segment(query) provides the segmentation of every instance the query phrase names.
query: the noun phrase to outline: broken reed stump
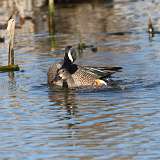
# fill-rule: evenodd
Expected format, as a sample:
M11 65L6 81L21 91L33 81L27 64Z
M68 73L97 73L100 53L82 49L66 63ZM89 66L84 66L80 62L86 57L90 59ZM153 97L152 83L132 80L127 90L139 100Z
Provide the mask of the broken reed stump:
M48 5L48 25L50 37L51 45L51 49L52 51L55 50L56 46L55 33L55 4L54 0L49 0Z
M19 66L14 64L14 44L15 28L15 21L14 19L10 19L8 22L7 31L9 39L8 46L8 65L6 66L0 66L0 72L5 72L14 71L18 71L20 69Z
M15 29L15 20L14 19L10 19L8 23L7 29L8 37L9 35L9 39L8 50L9 48L8 53L8 65L14 65L14 43Z
M49 0L48 8L48 12L49 18L48 19L49 27L49 31L50 33L54 33L55 29L54 24L55 10L55 7L54 0Z

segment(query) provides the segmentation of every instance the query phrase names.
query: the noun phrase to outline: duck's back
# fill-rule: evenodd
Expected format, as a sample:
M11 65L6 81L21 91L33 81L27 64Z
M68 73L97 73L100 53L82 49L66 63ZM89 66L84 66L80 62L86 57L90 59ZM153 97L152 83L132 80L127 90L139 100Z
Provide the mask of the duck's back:
M76 87L89 86L93 85L96 79L98 78L97 75L93 74L95 73L89 72L89 71L84 69L84 68L79 66L77 70L73 75L72 73L72 77L76 86Z

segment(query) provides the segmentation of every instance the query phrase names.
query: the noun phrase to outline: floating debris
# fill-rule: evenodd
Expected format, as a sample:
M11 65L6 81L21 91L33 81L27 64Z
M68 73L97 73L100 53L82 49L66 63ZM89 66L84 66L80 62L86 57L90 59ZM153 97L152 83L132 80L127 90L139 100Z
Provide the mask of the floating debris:
M79 43L77 48L80 53L82 53L84 49L90 48L92 52L97 52L97 50L98 50L96 46L92 45L88 45L84 43Z
M15 71L19 71L20 69L18 65L10 65L6 66L0 66L0 72L6 72Z
M152 23L151 17L149 17L148 22L148 32L150 37L154 37L154 32L155 34L154 29Z
M2 43L6 40L5 39L4 37L0 37L0 43Z

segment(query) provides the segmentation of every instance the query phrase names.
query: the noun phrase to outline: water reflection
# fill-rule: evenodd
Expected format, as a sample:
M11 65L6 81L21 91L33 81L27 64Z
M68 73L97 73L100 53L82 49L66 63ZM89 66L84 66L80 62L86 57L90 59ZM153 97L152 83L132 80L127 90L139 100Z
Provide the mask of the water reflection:
M16 61L24 72L4 73L0 73L0 103L1 107L0 122L0 151L2 159L44 159L141 159L159 159L159 119L160 115L159 108L160 75L159 54L159 34L155 34L151 41L148 40L147 28L148 10L155 21L155 26L158 27L158 19L159 1L155 0L151 2L147 1L128 0L100 1L94 1L83 1L83 3L70 3L56 4L56 31L54 36L48 34L47 12L47 8L31 7L33 17L27 19L21 28L16 29L16 43L15 47ZM47 87L47 72L49 65L63 58L63 48L68 44L76 46L81 41L87 44L93 44L98 48L98 52L92 52L88 49L85 50L77 63L89 65L104 65L109 64L123 66L123 71L114 75L113 80L117 82L120 87L97 91L67 90ZM7 54L3 42L0 46L0 65L6 64L7 60ZM1 3L7 0L0 1L2 8L0 12L0 19L3 18L3 12L8 9ZM51 41L56 41L56 51L51 51L52 46Z
M53 87L50 91L49 94L49 98L52 103L53 101L53 105L57 105L60 106L65 107L66 110L69 115L75 115L77 111L76 101L75 97L76 99L76 94L74 90L64 89L57 89Z
M119 155L121 158L128 157L131 159L136 155L132 154L130 156L131 150L126 148L123 152L124 156L121 155L123 146L121 146L122 141L121 138L124 137L123 141L123 145L127 147L128 146L136 148L143 140L143 138L141 142L137 139L139 134L145 129L146 125L143 123L144 119L139 115L134 112L133 106L138 106L139 104L144 105L145 103L138 102L134 103L129 100L125 100L119 104L121 97L115 101L114 99L115 95L120 93L111 91L110 93L104 92L95 93L83 92L78 92L75 98L75 91L74 96L72 91L65 93L61 91L57 93L57 90L54 94L52 91L51 95L49 94L50 101L54 103L57 102L56 104L66 110L66 114L60 118L60 123L65 124L64 128L69 129L70 135L69 139L72 139L72 141L65 143L64 146L72 149L67 151L69 152L64 154L64 157L80 157L74 154L70 156L73 147L77 154L84 153L82 157L92 157L96 156L98 157L103 155L104 149L106 155L105 145L107 148L107 152L110 158L115 158ZM110 154L115 150L119 150L118 155L116 156ZM141 118L141 124L134 119L138 119ZM86 147L92 154L85 152ZM77 147L81 149L76 149L75 146L79 146ZM71 114L71 107L73 110L72 110L73 114ZM133 143L130 143L130 140L133 140ZM76 108L77 112L73 111ZM93 149L96 152L92 152ZM76 100L76 105L74 104ZM89 97L86 96L89 95Z
M94 1L90 2L80 3L80 6L79 3L63 4L57 4L56 8L55 25L55 34L69 34L69 36L63 36L63 40L55 37L54 41L57 41L57 47L63 47L69 44L78 44L79 41L85 41L93 43L99 39L99 35L95 36L92 34L99 33L106 33L117 32L121 33L131 30L129 29L135 27L136 23L132 23L132 18L130 22L123 20L123 10L118 6L122 3L113 3L113 1ZM28 9L26 7L27 13L33 13L31 19L26 19L21 30L19 30L19 33L42 33L49 31L47 17L48 13L46 5L41 8L37 7L35 3L31 4L31 2L29 6L27 3ZM6 6L2 4L3 8L6 8ZM53 48L53 43L51 43L51 48ZM8 18L4 13L3 16ZM47 41L46 45L49 43Z
M57 13L56 13L58 18L56 20L56 32L59 33L68 33L73 34L78 37L77 38L88 41L88 38L90 42L91 38L93 43L94 41L92 34L96 33L117 32L124 31L122 32L128 31L128 30L130 26L128 24L124 24L127 22L121 19L121 15L117 17L117 12L121 13L121 11L119 7L115 13L114 6L115 5L111 6L106 4L100 1L97 1L97 3L83 3L80 5L74 4L70 6L71 5L64 5L64 7L60 7L62 6L60 5L57 6ZM129 23L132 25L135 23ZM84 24L86 25L81 25ZM122 24L123 26L120 25Z

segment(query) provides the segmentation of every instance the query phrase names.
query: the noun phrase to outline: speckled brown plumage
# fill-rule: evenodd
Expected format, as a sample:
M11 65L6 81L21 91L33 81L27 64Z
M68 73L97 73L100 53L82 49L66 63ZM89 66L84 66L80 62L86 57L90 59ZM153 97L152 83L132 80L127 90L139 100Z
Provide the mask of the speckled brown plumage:
M81 67L79 66L77 71L73 74L72 73L72 77L74 80L75 84L77 87L80 86L89 86L93 85L93 84L98 77L98 76L93 73L90 73L85 70Z
M62 64L60 63L55 63L53 64L49 67L48 74L47 73L48 77L48 84L53 85L51 84L59 86L63 86L63 82L64 81L60 80L56 82L55 81L53 82L54 79L57 74L58 70L61 68Z
M70 88L79 87L83 87L90 86L94 87L95 86L100 86L107 85L106 81L105 83L105 78L108 77L109 77L114 73L122 69L121 67L107 67L103 66L99 67L81 66L78 65L73 62L76 60L76 53L74 49L70 46L67 46L65 49L65 53L64 60L62 63L58 63L54 64L49 68L48 75L48 83L52 85L56 85L59 86L64 87L64 85Z

